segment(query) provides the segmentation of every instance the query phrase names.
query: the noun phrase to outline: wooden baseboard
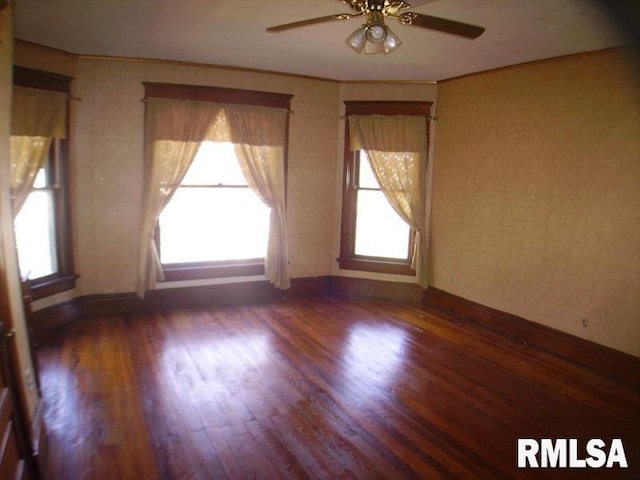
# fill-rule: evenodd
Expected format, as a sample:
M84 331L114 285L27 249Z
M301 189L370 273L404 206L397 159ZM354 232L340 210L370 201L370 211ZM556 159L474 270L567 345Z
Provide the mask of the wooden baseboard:
M83 314L81 302L75 299L51 306L37 311L31 312L28 316L28 327L31 334L36 339L39 334L53 330L68 324L76 319L81 318Z
M30 315L29 328L36 341L39 336L87 316L130 314L166 309L191 307L195 308L215 305L248 304L295 297L305 295L320 295L329 293L330 276L296 278L291 280L291 288L287 290L277 289L267 281L260 281L153 290L148 292L142 300L134 293L91 295L82 296L73 300L36 311Z
M83 296L78 299L82 306L81 310L84 316L116 315L137 313L174 308L193 308L244 303L254 303L278 298L283 295L266 281L236 283L149 290L142 299L134 293L128 293L104 295L93 295Z
M413 303L421 303L423 296L423 290L419 284L375 280L359 278L336 276L331 278L331 293L337 297L346 299L367 298L376 298Z
M602 374L633 385L640 386L640 358L625 353L525 319L482 305L429 286L425 293L424 302L426 306L459 320L472 321L519 343L528 344L587 367Z

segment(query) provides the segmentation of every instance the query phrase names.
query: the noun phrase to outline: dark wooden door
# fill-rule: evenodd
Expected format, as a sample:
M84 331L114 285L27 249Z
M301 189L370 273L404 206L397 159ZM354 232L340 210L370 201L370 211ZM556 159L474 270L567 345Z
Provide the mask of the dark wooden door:
M0 480L11 479L28 479L25 460L26 456L18 428L19 420L14 405L14 399L10 379L11 369L7 346L7 342L13 341L14 330L5 330L4 323L0 321Z

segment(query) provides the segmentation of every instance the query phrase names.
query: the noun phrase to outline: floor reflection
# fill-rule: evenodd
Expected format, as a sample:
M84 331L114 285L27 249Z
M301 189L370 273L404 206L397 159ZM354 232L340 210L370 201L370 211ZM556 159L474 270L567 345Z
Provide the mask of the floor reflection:
M402 374L402 366L406 359L407 353L407 332L401 328L385 325L356 324L350 331L347 341L342 351L342 356L344 387L357 391L357 402L361 405L374 401L382 394L387 394Z
M80 391L86 391L87 375L73 371L67 367L52 362L43 365L40 369L41 388L47 393L47 403L45 415L45 420L50 434L55 435L59 433L79 440L88 420L84 409L80 408L81 404Z
M213 371L230 370L236 373L252 368L258 367L268 360L271 349L269 336L265 334L253 334L222 338L203 337L196 339L190 338L189 343L186 347L187 351L194 355L185 355L185 345L181 344L169 346L162 351L162 370L166 375L179 374L186 374L184 363L194 356L207 361L200 361L196 367L201 376Z
M261 372L268 368L272 353L272 347L269 334L252 334L223 338L203 337L199 339L190 339L188 345L177 345L163 349L161 367L156 378L156 383L159 387L157 394L163 400L159 407L168 411L176 411L176 404L180 405L179 410L193 428L214 425L226 425L254 418L251 410L254 404L259 401L253 398L262 388Z

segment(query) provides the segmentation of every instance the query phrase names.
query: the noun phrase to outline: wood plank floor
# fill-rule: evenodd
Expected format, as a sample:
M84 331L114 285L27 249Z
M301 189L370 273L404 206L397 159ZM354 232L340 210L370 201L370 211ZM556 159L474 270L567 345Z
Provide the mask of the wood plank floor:
M173 311L86 319L72 324L41 342L37 349L50 447L49 478L55 480L96 479L149 479L428 478L640 478L640 389L614 381L524 345L513 344L485 329L436 316L415 305L369 301L348 302L324 296L257 305ZM623 439L629 469L567 470L517 470L517 438Z

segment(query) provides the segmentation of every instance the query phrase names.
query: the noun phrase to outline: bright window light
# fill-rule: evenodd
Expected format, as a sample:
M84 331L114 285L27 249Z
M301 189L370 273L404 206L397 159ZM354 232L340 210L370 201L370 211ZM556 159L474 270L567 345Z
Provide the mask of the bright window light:
M161 263L172 264L240 260L265 257L269 228L270 210L248 186L240 168L232 144L206 142L200 149L181 185L163 211L159 219Z
M20 271L22 278L35 279L56 273L58 268L57 264L54 208L54 193L51 189L47 189L46 172L44 168L39 171L34 184L34 189L30 194L15 220L14 225Z
M381 190L364 151L360 151L360 158L357 199L356 229L355 240L355 255L399 259L407 259L409 255L410 227L394 210Z

